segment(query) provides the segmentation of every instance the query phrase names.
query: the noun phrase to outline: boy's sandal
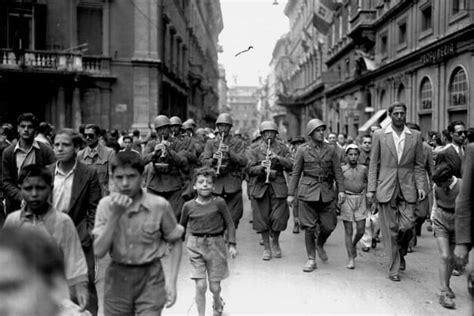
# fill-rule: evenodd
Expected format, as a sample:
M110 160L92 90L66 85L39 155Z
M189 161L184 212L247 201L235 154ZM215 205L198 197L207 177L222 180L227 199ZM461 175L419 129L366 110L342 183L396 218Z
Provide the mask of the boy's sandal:
M448 309L454 309L455 307L455 303L452 298L449 297L449 291L444 291L442 292L441 292L439 300L440 305Z
M213 316L221 316L223 312L224 306L225 304L221 296L220 299L220 306L217 306L213 305Z

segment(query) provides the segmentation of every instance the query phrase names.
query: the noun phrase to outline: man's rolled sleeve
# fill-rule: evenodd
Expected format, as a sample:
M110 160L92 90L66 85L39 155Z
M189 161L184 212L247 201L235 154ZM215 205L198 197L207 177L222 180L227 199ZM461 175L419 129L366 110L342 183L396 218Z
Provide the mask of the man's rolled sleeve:
M163 235L163 239L168 242L173 242L178 240L182 238L184 231L184 227L178 224L175 217L170 204L166 201L162 218L161 228Z

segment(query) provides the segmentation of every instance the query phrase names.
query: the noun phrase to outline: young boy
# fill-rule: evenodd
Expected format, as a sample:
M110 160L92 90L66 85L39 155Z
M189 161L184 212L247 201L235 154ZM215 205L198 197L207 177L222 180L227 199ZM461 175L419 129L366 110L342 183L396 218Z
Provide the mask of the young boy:
M345 244L349 259L346 268L349 269L354 269L354 260L357 256L356 245L363 235L365 230L365 222L368 214L368 210L365 196L368 176L368 168L358 163L360 150L355 144L351 144L346 147L346 152L347 164L342 167L345 188L346 198L341 207L341 219L343 220L345 231ZM353 222L356 222L356 233L353 238Z
M206 275L206 271L209 281L209 285L214 301L213 308L215 316L222 315L224 302L220 296L221 288L220 282L228 276L227 252L224 237L224 233L227 229L227 239L229 246L229 253L233 259L237 254L235 238L235 227L225 202L224 198L212 196L216 176L214 170L205 167L200 169L196 170L194 180L194 188L197 193L197 197L193 200L186 202L183 207L181 221L181 225L186 228L188 224L189 235L187 243L187 249L192 266L191 279L194 279L196 284L196 302L199 315L201 316L205 315L205 297L207 288Z
M145 314L160 315L164 305L170 307L176 302L176 290L177 276L181 259L182 247L181 239L184 230L177 222L170 205L164 198L144 192L141 187L144 162L139 156L131 152L118 152L111 161L112 179L117 191L99 201L93 233L95 237L94 244L94 252L99 258L104 257L109 251L112 259L105 276L104 315L141 315ZM160 259L167 247L166 241L172 246L169 255L171 268L170 276L165 285L165 278Z
M441 286L439 302L443 307L451 309L455 308L454 294L450 287L450 279L454 266L453 262L455 241L455 200L459 192L461 185L461 179L454 177L454 171L447 163L440 163L435 169L433 176L433 181L435 184L433 188L433 204L431 218L438 247L441 258L439 269L440 283Z
M73 299L78 302L83 311L88 303L88 293L87 289L88 277L88 271L85 257L77 231L73 222L67 214L60 212L53 208L49 202L52 191L53 178L51 173L45 168L41 166L32 164L22 168L19 177L20 189L22 197L25 202L25 207L8 215L5 223L5 227L9 227L32 228L50 239L58 245L61 251L65 265L65 277ZM64 300L69 298L67 289L66 288Z

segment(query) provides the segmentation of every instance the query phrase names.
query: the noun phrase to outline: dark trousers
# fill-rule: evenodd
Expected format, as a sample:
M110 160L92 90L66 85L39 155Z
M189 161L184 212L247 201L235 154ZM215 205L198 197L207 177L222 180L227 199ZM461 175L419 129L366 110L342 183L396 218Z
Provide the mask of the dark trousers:
M148 192L153 194L158 195L168 200L172 208L178 222L179 222L182 210L182 208L184 204L184 200L182 194L182 189L166 192L158 192L148 188L147 190Z
M237 191L239 192L231 193L227 193L223 192L222 194L216 194L214 195L222 197L225 201L231 216L234 223L235 228L237 229L239 222L243 215L243 208L242 191Z
M326 203L319 201L310 202L301 200L298 201L299 212L299 216L301 228L305 230L314 231L317 238L317 244L320 246L324 245L328 238L335 229L337 225L337 217L335 207L335 200Z
M270 230L276 232L284 231L287 227L287 223L289 218L289 208L285 198L277 198L272 187L269 185L262 198L255 198L255 200L257 207L253 209L253 228L259 233L265 232Z
M96 288L95 284L96 268L95 262L96 263L95 257L92 244L91 246L84 248L83 249L85 256L88 268L88 285L89 299L88 304L86 308L92 315L97 315L98 311L98 297Z

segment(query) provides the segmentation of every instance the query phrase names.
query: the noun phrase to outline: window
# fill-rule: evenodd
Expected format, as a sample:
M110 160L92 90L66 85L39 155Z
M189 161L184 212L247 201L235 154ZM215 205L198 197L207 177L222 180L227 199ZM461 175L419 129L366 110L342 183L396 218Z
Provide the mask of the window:
M467 94L468 88L467 77L465 71L460 66L454 70L450 80L449 89L449 106L467 106Z
M382 56L386 56L387 54L387 47L388 39L386 34L381 36L381 52Z
M339 65L338 64L337 69L338 79L340 80L342 79L341 66Z
M420 92L420 98L421 110L427 110L432 109L432 85L429 78L425 77L422 81L421 83Z
M467 11L468 7L467 2L469 0L452 0L452 14L454 15L460 13L464 11Z
M431 29L432 27L432 6L427 6L429 7L424 8L421 13L422 14L421 23L421 31L426 31Z
M407 40L407 26L406 22L402 22L398 27L399 28L398 43L399 45L406 44Z
M351 60L347 59L345 61L345 76L347 79L350 75L350 61Z
M79 44L87 44L87 55L102 55L103 51L103 43L102 39L103 35L102 10L101 8L91 7L77 7L77 35Z

